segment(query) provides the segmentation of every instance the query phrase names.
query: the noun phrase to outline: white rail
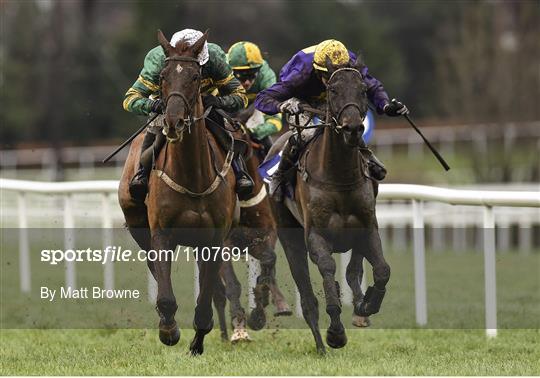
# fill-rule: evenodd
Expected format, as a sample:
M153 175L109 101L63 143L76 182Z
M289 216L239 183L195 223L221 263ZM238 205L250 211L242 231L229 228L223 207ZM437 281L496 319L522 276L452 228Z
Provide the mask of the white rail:
M540 207L540 191L488 191L451 189L419 185L397 184L382 184L379 189L379 200L407 200L412 202L412 215L414 231L413 241L414 249L416 322L420 325L427 325L427 305L425 265L424 202L438 202L455 205L483 206L485 290L485 310L486 332L489 337L497 336L495 249L495 220L493 212L493 206L518 207ZM118 188L118 181L88 181L55 183L4 179L0 179L0 191L16 191L17 195L20 235L20 285L23 292L30 292L30 264L27 229L28 228L26 193L35 193L61 195L64 197L64 226L66 230L65 240L66 246L72 245L74 241L70 231L74 226L72 206L72 198L73 194L90 193L102 194L102 225L104 229L104 242L110 240L110 229L112 225L108 199ZM114 275L112 267L107 264L104 268L104 281L107 288L114 288ZM68 265L66 271L66 285L75 286L75 266ZM155 295L155 283L149 275L149 295L152 299ZM250 261L250 274L254 275L256 266Z

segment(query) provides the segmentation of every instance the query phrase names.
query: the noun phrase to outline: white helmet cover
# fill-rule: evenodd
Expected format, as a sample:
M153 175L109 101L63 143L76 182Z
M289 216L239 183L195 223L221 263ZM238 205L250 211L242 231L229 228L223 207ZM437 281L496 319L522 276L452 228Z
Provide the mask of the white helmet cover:
M184 40L191 46L203 36L203 33L200 31L192 29L185 29L175 33L171 38L170 45L174 47L180 40ZM201 66L205 64L209 59L208 45L206 40L202 49L197 58L198 61Z

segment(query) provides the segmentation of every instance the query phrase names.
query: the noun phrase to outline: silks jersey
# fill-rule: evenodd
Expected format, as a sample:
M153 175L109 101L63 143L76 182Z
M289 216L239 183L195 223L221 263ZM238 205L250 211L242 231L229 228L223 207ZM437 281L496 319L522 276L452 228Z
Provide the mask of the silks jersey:
M317 75L313 66L313 57L316 46L311 46L295 54L283 67L280 72L280 80L269 88L262 91L257 95L255 102L255 107L259 110L267 114L275 114L279 112L279 104L284 101L294 97L306 102L314 106L325 101L326 93L326 89L320 78ZM389 103L389 98L381 82L369 74L367 66L360 70L367 86L367 94L368 98L373 104L379 114L383 114L383 109L385 105ZM349 51L351 61L356 61L356 55Z
M245 91L239 82L234 76L231 67L228 65L225 53L218 45L212 43L208 43L209 59L202 67L201 94L210 94L216 90L219 94L224 110L228 112L235 112L246 107L248 102ZM141 115L148 115L151 110L152 101L149 96L156 98L159 94L159 76L165 64L165 54L161 46L157 46L148 52L145 58L143 67L138 78L125 95L123 106L125 110Z

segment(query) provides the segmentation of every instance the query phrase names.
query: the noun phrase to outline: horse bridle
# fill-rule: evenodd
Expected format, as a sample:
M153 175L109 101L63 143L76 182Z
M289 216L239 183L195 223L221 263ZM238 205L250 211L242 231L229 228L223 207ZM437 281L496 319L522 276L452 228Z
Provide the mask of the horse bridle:
M353 102L347 103L340 108L336 116L332 116L334 113L334 108L332 104L329 88L329 85L334 77L338 72L349 71L356 72L360 77L363 81L363 77L360 71L354 68L348 67L344 67L336 70L331 74L328 80L326 85L327 89L327 101L328 105L327 110L327 119L331 119L329 126L333 128L338 134L342 130L344 126L339 123L342 114L348 107L352 107L356 108L361 116L362 122L364 121L365 117L360 107L357 103Z
M196 94L192 102L188 100L184 93L177 91L170 92L165 100L165 109L164 114L166 114L168 103L172 97L180 97L186 108L187 113L187 117L182 119L182 126L178 126L180 118L174 126L176 137L172 138L167 135L171 126L165 122L162 132L167 138L167 142L173 143L177 141L182 141L184 131L187 129L189 133L192 125L197 121L206 117L207 113L204 114L200 117L193 117L193 109L196 104L197 99L200 92L201 84L201 67L198 60L196 58L184 56L176 56L174 57L169 57L165 58L165 62L167 63L171 61L192 62L196 62L199 68L199 73ZM160 74L160 89L161 87L162 76Z

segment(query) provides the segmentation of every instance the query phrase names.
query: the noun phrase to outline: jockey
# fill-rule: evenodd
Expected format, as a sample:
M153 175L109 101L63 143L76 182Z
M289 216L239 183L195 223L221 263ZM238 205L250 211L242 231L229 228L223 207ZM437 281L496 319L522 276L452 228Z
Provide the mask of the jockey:
M291 114L297 114L302 113L301 102L306 102L315 108L324 98L326 90L325 86L329 77L326 65L327 56L334 66L343 66L356 61L356 55L351 52L339 41L330 39L300 51L293 56L280 71L280 81L269 88L260 92L255 101L255 107L266 114L275 114L279 112L287 112ZM367 97L374 105L378 113L390 116L398 116L409 113L407 107L399 102L391 102L381 83L368 73L368 68L364 67L361 72L367 87ZM278 169L273 175L270 185L270 192L276 201L282 201L283 191L280 187L284 180L284 173L294 166L298 157L298 149L295 145L297 138L291 138L283 152ZM384 166L371 152L368 161L368 167L371 176L378 181L383 180L386 175L386 170Z
M252 137L266 145L272 145L268 137L280 131L282 127L281 118L280 114L274 115L269 115L262 113L254 108L253 104L256 96L260 91L268 88L276 82L276 76L274 72L263 58L258 46L250 42L243 41L235 43L231 46L227 54L229 65L232 67L234 75L239 81L247 93L248 101L248 108L246 111L249 118L245 117L245 123Z
M248 105L245 91L233 74L231 69L227 62L225 53L217 44L205 42L204 47L197 58L202 68L201 92L204 108L212 107L222 109L227 112L236 112ZM160 90L159 83L159 76L165 64L165 54L162 46L157 46L148 52L145 58L143 68L134 84L126 92L123 106L125 110L140 115L148 115L152 113L164 114L165 105L162 99L158 98ZM144 201L148 190L148 177L151 170L151 161L140 161L138 170L130 182L129 189L131 196L137 200ZM232 164L236 179L236 192L243 195L251 193L254 183L244 169L245 165L240 154L236 154ZM190 29L185 29L173 34L170 43L174 47L179 41L184 40L191 45L204 35L201 31ZM141 157L146 149L151 147L156 137L152 130L148 128L141 147ZM222 117L212 110L208 118L220 117L220 124L224 123ZM220 94L215 97L212 92Z

